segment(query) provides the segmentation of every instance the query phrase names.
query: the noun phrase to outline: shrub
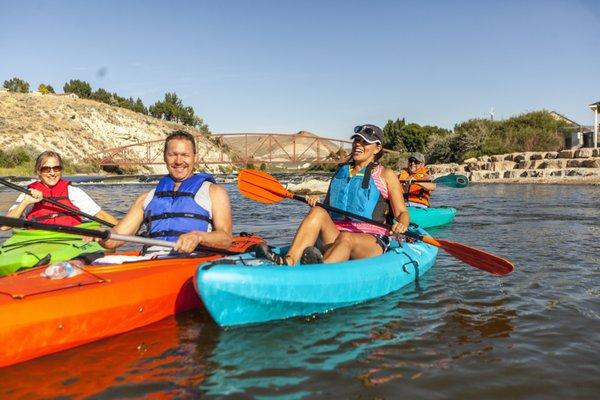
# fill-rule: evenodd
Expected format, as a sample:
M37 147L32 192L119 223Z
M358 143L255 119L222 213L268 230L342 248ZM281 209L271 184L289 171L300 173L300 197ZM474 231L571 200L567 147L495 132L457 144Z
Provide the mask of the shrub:
M79 80L71 80L63 86L64 93L73 93L82 98L90 98L92 94L92 90L90 84L87 82Z
M54 88L50 85L48 83L48 85L41 83L38 87L37 91L43 94L54 94L55 92Z
M7 89L11 92L22 93L29 93L29 87L30 89L29 83L19 78L15 77L11 79L4 81L3 86L3 87Z

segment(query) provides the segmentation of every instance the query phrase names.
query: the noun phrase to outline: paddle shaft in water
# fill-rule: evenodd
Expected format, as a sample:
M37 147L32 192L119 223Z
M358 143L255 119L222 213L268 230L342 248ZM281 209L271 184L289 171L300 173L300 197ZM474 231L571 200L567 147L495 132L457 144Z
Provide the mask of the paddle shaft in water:
M113 227L114 224L96 217L88 214L64 204L52 199L47 198L43 198L41 200L62 208L66 210L84 217L109 227ZM18 185L12 183L0 177L0 183L8 187L26 194L30 196L30 191L27 189Z

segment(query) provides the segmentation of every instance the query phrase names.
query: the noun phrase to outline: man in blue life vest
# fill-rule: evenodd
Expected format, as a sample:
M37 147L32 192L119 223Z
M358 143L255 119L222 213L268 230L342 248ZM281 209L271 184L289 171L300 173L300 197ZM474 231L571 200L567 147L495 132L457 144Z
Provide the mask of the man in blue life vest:
M232 220L229 198L225 189L216 183L212 175L205 173L194 174L194 165L196 157L196 144L192 135L184 131L175 131L166 138L164 148L164 158L168 174L159 181L155 189L140 195L117 225L111 229L115 234L134 235L144 223L148 237L175 242L174 250L184 253L191 252L199 245L218 248L228 248L232 242ZM123 244L120 240L99 241L106 248L115 248Z

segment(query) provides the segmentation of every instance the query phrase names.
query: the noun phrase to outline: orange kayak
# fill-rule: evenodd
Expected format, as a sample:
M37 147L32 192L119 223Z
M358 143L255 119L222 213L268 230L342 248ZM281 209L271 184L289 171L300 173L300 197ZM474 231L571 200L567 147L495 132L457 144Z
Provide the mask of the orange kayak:
M74 347L151 324L173 314L200 307L201 303L194 289L192 279L199 264L224 256L212 253L201 257L187 258L168 258L102 266L85 266L82 274L59 280L50 280L40 275L44 267L35 268L0 278L0 367L14 364ZM243 252L253 245L264 241L258 236L242 236L234 238L234 242L229 251Z

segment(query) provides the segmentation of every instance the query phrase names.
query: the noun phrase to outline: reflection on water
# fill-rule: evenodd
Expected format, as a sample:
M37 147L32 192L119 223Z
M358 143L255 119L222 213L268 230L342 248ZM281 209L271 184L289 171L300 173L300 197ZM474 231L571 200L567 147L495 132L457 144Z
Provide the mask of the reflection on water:
M465 265L441 252L436 266L415 284L375 301L323 315L231 329L219 329L202 310L187 313L132 332L2 370L0 398L59 397L126 398L130 397L255 398L487 398L595 398L600 388L599 380L600 262L599 226L600 204L596 186L475 185L462 190L439 188L433 202L457 207L457 221L430 234L469 244L509 258L518 266L514 274L500 279ZM239 197L233 185L227 185L233 202L235 230L259 233L276 245L288 243L307 206L290 200L271 206L257 204ZM84 189L110 212L122 216L135 197L152 186L142 185L88 185ZM7 208L17 195L0 189L0 207Z

